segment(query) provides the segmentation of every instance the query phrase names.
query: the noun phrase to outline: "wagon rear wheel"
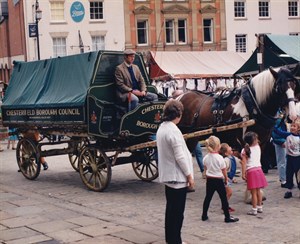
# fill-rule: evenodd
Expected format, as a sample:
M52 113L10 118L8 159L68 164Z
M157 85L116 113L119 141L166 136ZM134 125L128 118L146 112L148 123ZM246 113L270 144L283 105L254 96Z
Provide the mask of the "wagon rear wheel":
M19 141L17 145L16 155L17 161L19 168L24 176L28 179L33 180L37 178L40 173L40 170L41 166L39 154L37 148L35 144L32 140L24 138L20 140Z
M87 144L88 146L88 140L82 140L75 143L75 145L74 152L68 154L69 160L71 164L71 165L75 171L79 172L79 168L78 163L79 157L82 151Z
M110 161L104 152L96 148L86 146L80 155L78 163L80 176L84 184L91 190L95 191L100 192L106 189L109 184L111 180L111 166Z
M151 181L155 180L158 176L158 172L157 153L157 149L155 148L146 148L144 154L144 158L143 162L133 162L132 165L133 169L135 173L141 180L150 182Z

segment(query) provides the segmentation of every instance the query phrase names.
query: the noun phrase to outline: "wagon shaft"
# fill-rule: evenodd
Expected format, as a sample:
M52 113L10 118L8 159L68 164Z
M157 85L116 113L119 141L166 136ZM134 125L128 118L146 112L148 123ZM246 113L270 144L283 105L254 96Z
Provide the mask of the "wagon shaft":
M240 128L247 127L251 126L255 124L255 120L251 119L252 120L249 120L233 124L229 125L221 126L217 127L213 127L209 129L198 131L186 134L183 135L185 139L188 139L202 136L204 135L213 134L217 132L227 131L228 130L232 130ZM152 141L148 142L142 143L125 148L125 150L130 151L132 151L144 148L151 147L156 147L156 141Z

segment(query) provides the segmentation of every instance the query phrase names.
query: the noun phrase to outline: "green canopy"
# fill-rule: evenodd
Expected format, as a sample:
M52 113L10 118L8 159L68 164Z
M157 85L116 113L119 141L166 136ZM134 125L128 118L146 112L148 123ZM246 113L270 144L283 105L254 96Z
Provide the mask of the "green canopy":
M91 52L89 53L39 61L29 62L14 62L14 67L10 82L5 94L3 101L3 107L17 108L46 107L52 106L59 107L60 105L67 106L83 106L90 83L93 77L95 65L98 54L97 52Z
M264 68L273 67L278 67L287 65L288 66L295 66L300 60L300 36L278 35L268 35L270 34L264 36L263 47L264 47L263 56L264 63ZM259 73L259 65L257 62L257 53L260 51L257 47L251 56L242 67L235 72L235 75L243 76L244 75L251 75Z

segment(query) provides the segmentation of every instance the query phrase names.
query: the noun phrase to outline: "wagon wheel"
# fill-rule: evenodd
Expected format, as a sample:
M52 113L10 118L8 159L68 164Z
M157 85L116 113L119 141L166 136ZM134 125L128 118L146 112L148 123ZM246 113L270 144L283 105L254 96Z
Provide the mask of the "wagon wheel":
M144 152L143 158L144 158L143 162L133 162L132 165L133 169L135 173L141 180L150 182L151 181L155 180L158 176L158 170L157 153L157 149L155 148L146 148Z
M20 140L19 141L17 145L16 154L17 161L19 168L24 176L28 179L33 180L37 178L40 173L40 170L41 166L39 154L37 148L35 144L32 140L24 138Z
M84 139L75 143L75 147L74 152L68 154L69 160L71 164L71 165L75 171L79 172L78 162L79 158L80 155L84 148L89 143L87 139Z
M104 152L96 148L90 147L85 147L80 155L78 162L80 176L84 184L91 190L100 192L106 189L109 184L111 180L111 166L110 161Z

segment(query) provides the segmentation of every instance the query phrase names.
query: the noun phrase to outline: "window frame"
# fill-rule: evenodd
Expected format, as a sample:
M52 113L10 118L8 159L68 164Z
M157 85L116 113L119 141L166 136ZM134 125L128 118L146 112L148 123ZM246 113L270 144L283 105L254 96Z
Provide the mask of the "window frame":
M68 55L67 52L67 38L63 36L59 37L52 37L52 41L53 45L52 47L53 51L53 56L54 58L59 57L67 56ZM54 40L58 40L56 39L64 40L65 44L64 42L65 45L56 45L54 42ZM61 52L61 49L59 52L58 49L59 47L63 48Z
M66 22L65 9L65 1L63 0L61 1L51 1L49 2L50 6L50 22ZM54 5L60 5L58 4L62 4L62 9L56 8L58 9L53 9ZM62 10L62 16L61 20L60 18L54 18L54 16L59 16L57 17L61 16L61 14L57 14L55 13L60 11L61 12Z
M137 45L140 46L145 46L149 45L149 23L148 19L138 19L136 22L136 29ZM145 37L144 37L146 41L145 43L140 43L139 40L139 33L140 31L144 32ZM139 28L139 23L145 23L145 26L143 28Z
M212 18L203 18L203 43L214 43L214 19ZM206 41L205 39L206 35L206 29L209 28L210 41ZM206 27L204 21L206 20L210 20L210 26L208 27Z
M106 50L105 49L105 35L93 35L92 37L91 35L92 47L92 51ZM99 38L100 42L97 42L98 41L94 42L94 40ZM100 44L100 48L99 49L94 47L97 47L98 43ZM101 42L101 39L103 39L103 42Z
M271 14L270 7L271 9L270 2L269 0L259 0L258 3L258 13L259 19L269 19L271 18ZM261 13L265 13L266 11L268 14L268 16L262 16ZM267 4L264 6L259 6L262 4L265 3ZM261 8L267 8L267 11L263 9Z
M299 3L300 1L298 0L289 0L288 3L288 18L298 18L300 17L299 10L299 6L300 8ZM296 15L291 15L289 14L293 11L296 11ZM290 6L291 3L296 3L296 6ZM290 8L296 8L296 10L290 10Z
M235 37L235 52L244 53L248 52L247 51L247 34L236 34ZM242 41L237 41L240 40Z
M234 3L234 18L237 19L245 19L247 17L246 14L246 4L245 0L235 0ZM242 13L243 11L243 16L237 16L240 11L241 13L241 9L239 12L237 8L243 8ZM244 5L242 6L236 6L236 4L240 4L239 3Z
M178 44L181 45L187 44L187 19L183 18L178 18L177 23L178 23L177 28ZM184 29L182 30L184 30L184 37L185 41L180 41L180 30ZM179 21L184 21L184 26L182 27L179 26ZM176 42L176 39L175 40Z
M105 5L103 0L90 0L89 3L89 20L95 22L100 21L104 21L105 19ZM99 9L99 5L98 8L94 6L94 7L90 5L95 4L96 3L101 3L102 5L102 13L101 13L94 11L93 14L91 10L94 9L96 10ZM97 15L102 15L102 18L92 18L92 15L96 16Z
M173 19L165 19L165 41L166 45L175 45L175 20ZM168 32L169 29L171 32L171 36L170 36L172 40L168 42L167 39L168 41L168 36L169 36L167 32ZM168 22L172 23L172 27L167 27L167 22Z

